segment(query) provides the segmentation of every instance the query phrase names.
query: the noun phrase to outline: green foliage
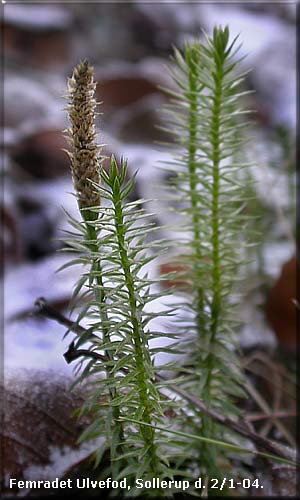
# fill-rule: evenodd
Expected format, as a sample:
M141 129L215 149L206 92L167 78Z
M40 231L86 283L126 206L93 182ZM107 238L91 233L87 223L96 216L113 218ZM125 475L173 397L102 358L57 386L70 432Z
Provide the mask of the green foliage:
M85 347L85 360L91 355L76 383L85 383L88 396L83 409L94 416L94 421L81 438L85 440L106 435L106 445L110 451L112 468L110 472L114 477L141 478L172 477L172 469L168 456L174 452L161 432L153 430L156 425L162 425L165 420L164 411L172 406L159 392L156 385L153 358L154 351L149 346L149 341L163 334L151 330L150 324L155 314L145 312L145 305L156 299L158 295L150 289L153 283L144 271L145 266L156 254L149 255L147 237L153 230L152 224L146 222L146 216L139 202L126 203L126 198L133 186L134 180L126 181L127 167L124 161L119 169L112 156L109 170L101 172L102 185L93 182L93 187L107 203L82 211L84 223L80 224L74 220L70 222L79 230L74 239L68 239L69 250L81 254L73 263L89 264L89 270L81 279L75 293L88 291L88 302L78 319L89 318L91 322L86 335L80 335L72 347L76 350ZM124 423L121 417L126 417L132 424ZM136 425L135 420L141 421L141 425Z
M236 61L236 40L229 44L229 29L214 28L213 37L206 39L206 45L195 42L186 44L183 56L176 49L172 76L178 90L169 92L172 101L167 110L170 131L174 135L181 152L177 157L172 169L177 171L177 183L182 208L176 208L182 219L182 234L180 262L187 261L187 270L181 275L192 287L192 297L187 295L184 308L192 312L194 319L188 328L184 327L185 336L190 335L186 347L188 353L189 375L186 385L191 392L201 397L207 405L225 414L236 416L239 412L231 397L243 395L242 378L238 368L238 361L234 348L234 334L236 330L233 294L234 284L238 276L238 265L243 260L242 239L244 228L242 211L244 202L243 191L239 181L239 172L245 165L234 163L235 154L242 146L242 135L239 131L245 124L239 122L239 117L246 112L239 108L238 101L245 92L241 92L240 87L244 75L235 73L240 61ZM215 450L205 445L199 450L202 458L203 472L219 476L220 472L216 464ZM224 432L209 417L201 416L197 426L204 437L222 436Z
M230 43L228 27L214 29L212 38L206 38L206 43L194 42L186 44L182 55L176 49L172 74L177 90L168 90L171 100L168 110L168 127L175 140L177 147L171 167L176 172L175 191L177 215L181 218L181 235L176 243L182 250L177 260L185 266L181 274L188 287L181 304L190 319L182 327L180 349L185 355L176 368L180 374L167 382L158 375L153 360L158 348L152 349L148 342L164 335L151 329L151 321L162 313L149 313L149 304L164 295L146 272L147 264L157 257L157 251L163 251L163 242L149 243L148 236L155 230L141 207L145 200L128 203L127 198L134 184L134 178L127 181L127 164L122 159L120 168L112 156L108 172L101 168L101 184L93 177L89 184L80 169L87 200L101 199L101 205L79 204L83 221L69 220L75 231L66 241L68 250L77 254L73 264L81 263L87 268L74 291L74 297L85 298L85 304L76 321L90 321L86 333L78 335L72 347L78 353L84 347L77 383L85 383L87 397L83 409L93 416L93 422L82 436L82 440L105 436L105 445L96 452L96 463L100 461L105 447L110 451L110 467L107 474L115 478L128 477L133 485L134 478L174 478L178 476L191 477L192 471L207 479L221 477L228 464L228 450L245 451L243 447L228 441L229 430L213 422L212 418L188 402L170 399L166 394L169 383L176 384L202 400L208 409L236 419L240 413L234 397L243 397L243 377L240 371L235 345L236 323L234 311L234 293L239 264L244 259L243 235L246 219L244 212L244 188L240 183L240 172L247 165L234 161L243 144L241 131L246 124L239 121L245 111L239 108L239 100L245 93L240 90L244 75L238 73L236 40ZM81 84L87 67L91 89L93 84L90 68L85 63L75 75ZM86 129L77 120L75 129L76 134ZM160 350L171 353L178 347L173 345ZM89 128L93 137L93 124L89 115ZM160 492L147 490L147 494L156 496ZM133 487L128 495L139 494ZM81 157L76 148L74 145L74 156ZM172 317L173 308L164 314ZM94 108L85 104L92 114Z

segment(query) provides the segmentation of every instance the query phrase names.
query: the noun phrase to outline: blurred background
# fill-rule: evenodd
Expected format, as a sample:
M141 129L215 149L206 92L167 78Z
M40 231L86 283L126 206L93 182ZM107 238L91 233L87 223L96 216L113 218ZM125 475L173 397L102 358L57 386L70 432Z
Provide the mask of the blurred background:
M87 58L94 66L97 83L97 100L103 102L97 124L100 143L106 144L105 153L128 157L130 172L139 171L134 197L156 197L150 209L157 213L157 222L162 225L171 221L160 199L161 189L171 180L158 168L159 160L169 160L169 150L158 144L170 138L156 127L163 124L161 110L167 99L158 86L172 86L166 68L174 45L179 48L191 37L202 38L202 29L210 34L215 24L229 25L232 38L239 33L242 44L241 55L247 55L242 64L245 70L252 68L246 80L247 88L255 91L248 99L248 105L253 111L249 143L250 158L253 163L250 173L254 180L253 202L248 209L257 217L255 225L260 234L259 243L253 251L246 276L245 297L239 311L244 323L239 340L245 353L259 352L263 356L276 352L284 353L288 362L294 359L296 344L295 176L296 68L295 36L296 8L294 3L121 3L42 3L32 4L7 2L4 11L4 141L1 152L2 176L4 183L4 195L1 201L2 230L2 279L4 283L5 354L4 365L11 378L20 370L52 370L70 375L73 367L66 364L62 355L67 348L70 339L61 340L66 329L50 320L32 315L35 300L42 296L59 311L66 313L74 285L81 272L75 267L61 273L54 273L69 257L57 252L62 245L59 239L67 225L62 206L73 216L77 212L67 155L61 150L67 146L62 132L68 125L64 99L67 79L80 59ZM171 265L172 261L160 263L153 272L157 274ZM258 368L269 376L271 367L265 362ZM48 449L44 442L39 448ZM61 406L70 405L67 399ZM43 385L41 391L48 392Z
M248 104L254 110L249 152L254 165L251 173L256 181L254 211L258 211L261 240L255 257L257 266L249 284L249 293L255 289L256 313L246 307L245 316L249 316L243 337L246 343L276 344L276 338L293 348L294 322L294 306L291 301L296 271L293 255L294 251L295 197L294 141L296 113L295 100L295 5L288 3L221 3L156 3L116 3L83 4L76 3L46 4L7 3L4 8L4 147L1 151L5 192L1 207L4 228L2 245L6 279L5 292L6 346L5 365L16 367L57 367L68 370L61 355L60 328L56 325L27 318L36 298L43 296L62 311L67 305L79 269L59 274L54 272L67 257L56 252L65 222L62 205L72 214L76 209L67 155L61 149L67 146L62 132L68 125L65 108L66 80L80 59L88 58L95 68L98 100L103 102L98 124L100 132L99 141L106 144L105 152L128 157L131 171L139 170L135 196L158 198L159 186L169 182L157 168L160 159L168 159L168 150L157 144L168 137L156 127L163 124L161 109L167 98L158 87L171 85L166 67L174 45L180 48L189 37L202 37L202 29L209 33L215 24L229 25L232 37L239 33L242 44L241 55L247 55L243 62L245 69L253 68L246 80L248 88L255 91ZM284 271L288 276L268 305L268 295L285 265ZM288 332L285 315L277 310L285 298L291 326ZM165 212L157 201L155 208L160 223L169 222ZM267 303L268 323L260 325L266 318L262 311Z

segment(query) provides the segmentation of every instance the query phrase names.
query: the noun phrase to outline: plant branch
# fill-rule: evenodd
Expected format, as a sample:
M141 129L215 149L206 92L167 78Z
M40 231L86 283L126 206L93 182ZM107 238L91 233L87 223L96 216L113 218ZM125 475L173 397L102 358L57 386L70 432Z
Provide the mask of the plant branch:
M123 209L121 198L121 185L118 170L116 163L112 160L110 173L112 178L114 177L114 182L112 190L112 198L116 231L116 235L122 269L124 273L124 280L128 295L128 299L130 310L130 321L132 325L132 333L135 356L140 406L143 408L143 421L149 424L151 423L151 415L152 411L149 399L149 391L147 385L147 379L146 366L147 362L145 352L146 340L141 321L141 312L136 297L136 291L131 267L130 258L128 254L128 245L126 239L126 233ZM150 460L154 476L158 475L158 460L154 438L154 428L145 427L141 427L141 431Z
M169 433L190 439L191 438L212 445L224 447L239 452L243 452L250 453L262 456L269 459L279 461L292 466L297 466L294 462L288 459L282 458L262 452L256 450L252 450L230 443L226 441L222 441L206 437L195 435L191 435L187 433L170 429L164 428L157 426L155 428L163 431ZM147 426L153 427L151 424L149 424L135 420L122 417L122 420L138 423Z
M192 211L193 235L195 250L195 259L196 269L193 270L197 275L199 272L198 268L199 264L203 258L201 248L200 213L198 203L198 187L197 164L197 130L199 117L198 96L197 88L198 84L198 66L199 64L197 50L192 47L186 47L186 54L188 65L188 83L189 87L188 100L189 105L188 120L188 161L190 200ZM204 297L201 279L198 277L196 290L197 302L197 318L196 318L199 336L202 336L205 326L204 315Z
M248 421L255 422L255 421L278 418L283 419L287 418L296 417L297 416L297 412L292 410L284 411L285 410L280 410L275 412L271 411L270 413L252 413L246 416L246 420Z
M64 326L69 330L79 335L86 333L86 329L77 323L72 321L67 318L54 308L50 306L44 297L40 297L35 301L34 305L35 309L34 313L55 321Z

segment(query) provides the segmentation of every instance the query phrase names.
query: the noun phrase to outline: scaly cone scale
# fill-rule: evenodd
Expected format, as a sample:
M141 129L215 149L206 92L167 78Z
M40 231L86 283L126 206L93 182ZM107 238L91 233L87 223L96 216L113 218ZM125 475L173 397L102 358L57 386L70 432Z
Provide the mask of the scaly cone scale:
M95 120L97 103L94 97L96 86L93 67L92 68L86 60L77 65L74 70L72 77L68 79L69 105L67 109L71 125L69 129L67 138L71 148L69 154L71 161L71 169L74 185L77 195L78 204L80 209L84 209L100 205L100 199L99 192L95 191L90 180L99 184L100 180L99 168L101 161L100 152L100 148L96 143Z

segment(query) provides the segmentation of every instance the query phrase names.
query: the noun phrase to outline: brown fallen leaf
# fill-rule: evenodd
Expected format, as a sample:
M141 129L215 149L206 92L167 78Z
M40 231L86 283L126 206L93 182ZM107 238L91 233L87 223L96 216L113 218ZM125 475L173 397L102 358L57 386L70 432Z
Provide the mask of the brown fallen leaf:
M78 409L83 401L79 388L70 393L71 378L51 371L37 371L27 370L6 377L4 386L1 391L4 411L1 433L3 473L5 480L6 491L12 491L7 489L9 478L24 479L46 479L50 480L62 476L70 468L90 455L95 447L95 442L88 445L78 445L77 441L79 436L89 423L89 419L85 416L79 419L74 416L74 410Z

